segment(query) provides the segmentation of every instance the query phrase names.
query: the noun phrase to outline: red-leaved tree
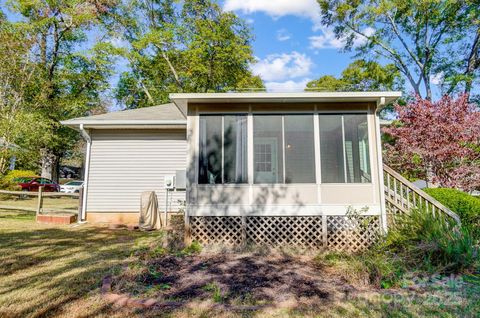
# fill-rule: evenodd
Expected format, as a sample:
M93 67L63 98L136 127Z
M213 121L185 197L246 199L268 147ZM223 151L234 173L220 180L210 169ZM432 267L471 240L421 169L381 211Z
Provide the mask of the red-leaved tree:
M429 183L433 183L443 187L459 188L467 191L480 188L480 113L476 105L469 103L466 94L455 98L445 96L435 102L417 97L406 105L396 105L395 109L398 114L398 122L390 127L384 128L383 131L392 137L392 142L385 147L385 162L403 173L420 178L424 178Z

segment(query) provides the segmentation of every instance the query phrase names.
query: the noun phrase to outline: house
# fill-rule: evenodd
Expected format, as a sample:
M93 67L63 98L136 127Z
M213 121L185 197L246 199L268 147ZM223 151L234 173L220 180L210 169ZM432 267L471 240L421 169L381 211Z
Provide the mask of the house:
M220 242L234 244L245 242L276 244L295 244L309 246L344 244L362 245L387 226L381 153L380 124L377 112L382 106L401 96L400 92L307 92L301 93L227 93L171 94L169 104L73 119L62 123L78 130L87 141L84 201L81 218L90 222L137 223L141 191L156 191L161 209L172 213L182 207L181 201L186 200L186 221L187 236L205 243ZM168 190L165 180L186 170L186 191L179 189ZM356 222L350 214L356 215Z

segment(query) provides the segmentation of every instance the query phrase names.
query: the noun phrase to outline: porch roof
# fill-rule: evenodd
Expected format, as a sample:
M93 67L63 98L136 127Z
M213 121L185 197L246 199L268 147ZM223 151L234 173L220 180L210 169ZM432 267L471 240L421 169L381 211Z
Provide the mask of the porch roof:
M176 93L168 95L175 104L185 117L187 115L187 103L279 103L334 102L374 102L380 105L388 104L403 95L400 91L382 91L378 92L311 92L289 93L210 93Z

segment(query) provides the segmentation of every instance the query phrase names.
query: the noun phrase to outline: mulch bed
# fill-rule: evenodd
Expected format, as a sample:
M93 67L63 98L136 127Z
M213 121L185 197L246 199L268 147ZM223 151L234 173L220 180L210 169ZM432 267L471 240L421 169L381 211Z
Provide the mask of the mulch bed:
M205 254L181 257L172 255L168 255L151 260L144 267L149 269L138 272L127 270L115 277L105 277L102 292L107 301L121 307L125 306L139 308L162 307L180 307L192 302L209 300L219 306L242 310L253 310L273 304L278 307L302 304L314 304L344 300L362 291L349 284L343 279L318 267L309 259L297 256L293 257L279 253L266 255L253 253L237 254ZM133 283L146 288L155 288L155 293L145 297L141 294L132 295L130 289Z

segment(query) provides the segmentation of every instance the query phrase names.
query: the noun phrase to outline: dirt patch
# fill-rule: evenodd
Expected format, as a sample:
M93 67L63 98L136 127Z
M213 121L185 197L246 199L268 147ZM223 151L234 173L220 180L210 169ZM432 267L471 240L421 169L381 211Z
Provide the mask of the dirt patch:
M287 307L302 304L317 304L321 302L332 302L344 300L364 291L362 287L349 285L346 281L319 268L311 259L291 256L278 253L261 254L250 253L246 254L206 254L183 257L168 255L149 261L143 270L138 271L135 267L126 269L123 273L113 278L112 285L112 292L124 295L128 294L138 297L146 296L167 302L175 301L185 304L192 302L204 301L231 306L253 306L257 305L266 306L273 303L277 307L283 305Z

